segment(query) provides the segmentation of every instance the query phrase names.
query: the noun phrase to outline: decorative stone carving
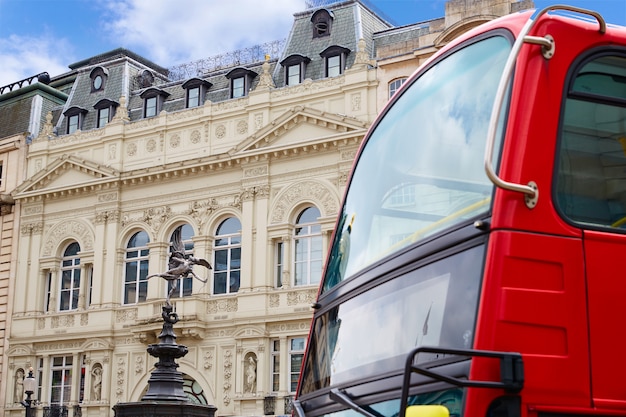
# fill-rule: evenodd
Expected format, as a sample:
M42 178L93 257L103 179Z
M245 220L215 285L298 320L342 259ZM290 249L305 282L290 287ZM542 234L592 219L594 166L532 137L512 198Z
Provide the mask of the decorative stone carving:
M197 130L195 130L191 132L190 137L190 141L192 144L196 144L200 142L201 139L201 135L199 131Z
M112 123L117 122L126 122L130 121L126 100L126 96L121 96L119 100L119 105L116 110L115 114L111 121Z
M206 371L212 369L213 365L213 353L211 350L207 350L204 354L204 358L203 367Z
M236 125L236 130L238 134L243 135L247 133L248 131L248 124L247 120L239 120Z
M266 60L262 65L262 72L259 78L259 81L255 89L255 91L264 89L268 89L275 88L274 82L270 72L269 56L266 56Z
M278 294L270 294L269 299L269 307L271 308L275 308L280 306L280 298Z
M302 304L310 304L314 302L317 294L317 290L310 290L306 291L291 291L287 293L287 305L292 306Z
M93 250L93 232L84 223L73 220L65 220L55 225L49 234L45 244L44 243L43 256L49 256L52 254L52 250L57 246L59 242L65 239L69 236L74 236L81 242L81 250Z
M223 390L224 392L223 401L225 405L229 405L231 400L229 392L232 386L231 382L232 372L232 350L226 350L224 354L223 364L224 368L224 377Z
M252 394L256 392L257 380L257 356L253 353L247 353L245 361L244 374L244 393L248 393Z
M307 181L295 184L289 187L278 195L278 200L272 211L272 218L271 223L287 223L286 216L295 205L305 199L313 199L322 209L322 215L326 215L329 213L336 213L338 210L338 203L333 193L326 187L320 183L315 181Z

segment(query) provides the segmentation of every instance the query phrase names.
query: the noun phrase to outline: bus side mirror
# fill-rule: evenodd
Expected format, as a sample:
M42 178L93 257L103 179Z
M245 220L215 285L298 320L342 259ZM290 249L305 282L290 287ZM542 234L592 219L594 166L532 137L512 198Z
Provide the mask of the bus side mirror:
M414 405L407 407L405 417L448 417L450 416L448 408L444 406L440 405Z

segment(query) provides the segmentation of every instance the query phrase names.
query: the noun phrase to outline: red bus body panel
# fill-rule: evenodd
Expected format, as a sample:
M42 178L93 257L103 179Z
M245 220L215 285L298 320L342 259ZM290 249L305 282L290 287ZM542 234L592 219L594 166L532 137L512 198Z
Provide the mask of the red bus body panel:
M626 334L620 326L626 316L626 269L621 262L626 243L626 235L587 231L569 224L560 217L553 204L552 192L560 113L566 89L566 77L576 59L586 51L601 46L626 44L626 29L612 28L602 35L597 22L586 22L555 16L543 16L530 34L534 36L550 35L555 39L556 51L553 59L545 60L538 45L524 44L516 69L507 124L507 130L499 176L507 181L524 184L533 181L538 184L539 196L537 207L529 210L521 193L497 189L495 196L490 237L475 339L475 349L519 352L524 356L525 382L522 392L522 415L534 415L538 411L626 415L626 386L623 382L626 364L619 354L626 342ZM466 402L465 416L485 415L487 406L498 394L491 390L471 389ZM499 368L474 360L471 379L499 380Z

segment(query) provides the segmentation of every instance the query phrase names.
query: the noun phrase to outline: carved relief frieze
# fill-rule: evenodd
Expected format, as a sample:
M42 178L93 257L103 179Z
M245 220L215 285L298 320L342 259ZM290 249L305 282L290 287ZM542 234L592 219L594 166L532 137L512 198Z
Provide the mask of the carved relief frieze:
M244 119L237 121L236 126L236 132L240 135L245 135L248 131L248 121Z
M81 348L81 342L52 342L54 343L49 343L35 346L37 351L67 351Z
M80 314L80 325L83 326L88 326L89 322L88 316L90 316L86 313L82 313L84 314Z
M197 130L193 130L190 135L190 142L193 144L198 144L201 140L201 133Z
M73 327L75 324L75 315L71 314L67 315L55 316L51 318L51 328L57 328L61 327L64 328L69 327Z
M272 219L271 223L285 223L287 220L286 215L296 204L306 199L312 199L321 206L324 215L329 215L337 212L338 208L337 202L330 190L318 182L312 181L306 181L289 186L285 191L280 194L279 200L272 211Z
M225 298L227 299L209 300L207 303L206 313L213 314L220 312L234 312L238 311L238 302L237 298Z
M157 149L157 141L155 138L151 138L146 141L146 150L148 153L152 153L156 151Z
M177 148L179 147L181 143L181 139L179 134L174 134L170 136L169 141L170 148Z
M232 385L231 381L233 369L233 364L232 351L229 349L224 352L223 362L224 370L224 375L223 392L224 390L223 398L223 402L225 405L229 405L231 401L230 392Z
M169 219L173 214L171 208L168 206L161 207L151 208L144 210L142 219L141 220L151 226L154 231L157 231L162 223Z
M288 323L272 324L267 326L267 330L270 332L283 333L287 332L288 333L302 331L308 331L309 327L310 327L310 323L306 322L301 322L299 323Z
M44 329L45 329L46 323L45 318L38 318L37 321L37 329L41 330Z
M126 154L131 157L135 156L137 153L137 143L135 142L131 142L126 145Z
M335 88L345 83L345 76L340 76L338 77L334 77L319 81L314 82L310 79L306 79L303 83L290 87L281 88L271 92L271 98L278 98L291 95L303 94L307 93L310 94L325 89Z
M202 226L210 214L214 211L220 207L216 199L211 198L204 201L195 201L189 204L189 208L187 214L191 215L198 223Z
M226 129L225 125L221 124L218 124L215 128L215 137L218 139L223 139L226 135Z
M158 124L158 119L154 117L146 119L130 123L126 126L126 129L130 130L134 130L149 127L154 126Z
M100 203L113 202L118 200L118 192L108 192L110 193L106 193L100 194L98 196L98 202Z
M144 372L145 365L144 364L144 360L143 356L139 356L138 354L135 359L135 374L143 374Z
M269 299L269 307L272 308L276 308L280 306L280 298L278 294L270 294Z
M168 121L172 121L183 120L189 118L196 117L202 115L203 111L201 107L195 107L197 108L187 109L182 111L178 111L173 113L168 113L167 116Z
M120 217L120 213L117 211L113 211L109 210L107 211L103 211L96 213L96 216L94 222L95 225L99 225L106 224L110 222L111 222L115 223L119 221Z
M124 393L124 389L126 376L126 361L124 357L119 357L117 361L117 368L116 372L117 376L116 381L116 388L115 392L119 402L120 398L121 399Z
M217 103L216 108L217 106L217 111L221 111L234 109L246 106L248 105L248 97L240 99L234 100L230 100L222 102Z
M50 147L58 147L69 144L79 142L86 140L100 137L104 135L104 129L96 129L91 131L83 132L79 130L73 134L57 137L53 141L49 141L48 143Z
M349 150L345 150L340 152L340 156L341 160L348 161L353 161L356 156L357 150L358 149L353 149Z
M254 198L255 193L255 189L254 187L250 187L243 190L240 195L240 201L244 202L248 201L252 201Z
M287 305L292 306L302 304L310 304L315 301L317 294L317 290L307 290L303 291L291 291L287 293Z
M80 240L81 246L81 250L93 250L93 232L84 223L73 220L64 220L53 226L49 235L44 245L43 254L45 256L49 256L52 254L52 250L58 245L60 241L72 236Z
M25 215L32 215L39 214L43 212L43 205L38 205L28 206L24 206L23 210Z
M263 113L258 113L254 115L254 125L255 131L259 130L263 127L264 119Z
M109 160L113 160L117 158L117 144L110 144L108 147L108 158Z
M41 222L34 222L30 223L25 223L20 226L21 234L25 236L30 235L37 235L42 233L43 231L43 223Z
M244 169L244 177L248 178L253 177L264 176L268 175L268 167L269 166L265 165L264 166L260 166L248 168Z
M206 370L210 370L213 368L214 362L214 350L212 349L208 349L204 351L203 358L203 368Z
M136 308L134 309L128 309L120 310L116 311L115 315L116 323L123 323L136 320L137 316L137 310Z
M361 109L361 93L356 93L351 95L351 101L352 111L360 111Z

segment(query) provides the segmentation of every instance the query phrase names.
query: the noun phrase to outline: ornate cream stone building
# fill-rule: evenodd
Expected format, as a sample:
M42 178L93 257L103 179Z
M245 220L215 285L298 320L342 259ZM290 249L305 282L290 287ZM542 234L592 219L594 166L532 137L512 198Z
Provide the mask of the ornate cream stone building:
M0 390L0 404L5 416L21 416L24 376L32 366L37 385L34 395L37 417L110 416L115 403L141 400L156 360L145 351L161 331L161 308L169 291L180 320L174 327L178 342L190 350L178 363L187 395L195 402L215 405L219 416L287 415L296 385L323 263L352 162L367 129L399 80L409 75L425 57L478 22L528 6L529 1L483 0L467 10L465 0L448 1L444 19L395 28L361 0L334 1L296 14L288 39L230 55L168 70L122 48L71 65L68 73L0 95L0 161L12 171L3 171L0 198L2 243L0 250L0 319L5 322ZM180 231L188 254L209 260L213 270L195 266L199 279L181 278L173 291L169 282L153 275L166 271L174 231Z

